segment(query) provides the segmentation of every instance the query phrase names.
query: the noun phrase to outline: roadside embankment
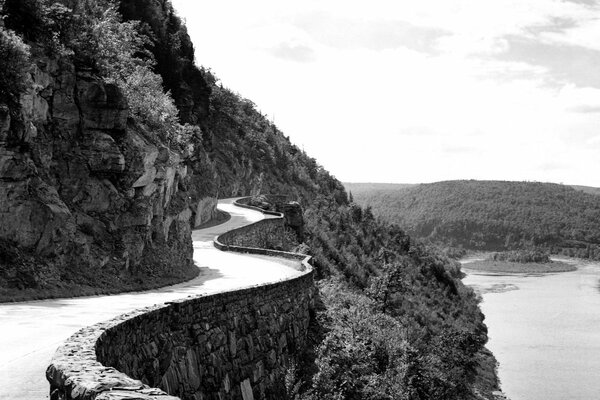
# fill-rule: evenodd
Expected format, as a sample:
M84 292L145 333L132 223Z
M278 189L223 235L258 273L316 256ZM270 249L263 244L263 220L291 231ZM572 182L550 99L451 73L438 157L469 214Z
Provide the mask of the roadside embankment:
M282 268L289 268L290 260L297 263L304 271L290 278L210 295L200 295L135 311L79 331L60 347L47 371L47 377L50 382L52 399L90 400L95 399L110 400L130 398L143 399L190 399L207 399L262 398L276 394L291 357L305 344L313 295L313 271L305 255L255 248L246 248L222 243L234 232L249 225L256 227L273 225L283 220L279 213L271 219L264 219L223 234L215 239L215 247L226 251L261 254L281 259Z

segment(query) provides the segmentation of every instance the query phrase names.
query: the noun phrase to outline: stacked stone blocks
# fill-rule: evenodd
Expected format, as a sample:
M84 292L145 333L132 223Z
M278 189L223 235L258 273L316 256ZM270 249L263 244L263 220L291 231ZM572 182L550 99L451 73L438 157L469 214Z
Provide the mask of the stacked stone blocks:
M47 372L51 387L51 400L134 400L165 400L260 399L273 398L292 358L304 347L310 320L310 310L313 298L313 270L306 255L222 244L224 236L237 234L235 229L215 239L215 246L223 250L264 254L297 259L304 269L304 274L288 280L211 295L203 295L142 309L84 329L77 333L59 348ZM274 213L277 218L261 220L241 230L253 229L265 225L284 223L281 214Z

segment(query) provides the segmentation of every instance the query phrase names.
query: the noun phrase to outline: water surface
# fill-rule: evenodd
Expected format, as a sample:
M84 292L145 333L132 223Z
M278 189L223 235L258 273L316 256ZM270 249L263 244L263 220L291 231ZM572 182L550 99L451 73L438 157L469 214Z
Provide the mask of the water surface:
M600 291L598 287L600 280L600 264L577 262L578 271L541 275L520 275L516 274L498 275L468 271L468 263L462 267L468 275L463 281L482 293L483 300L481 307L486 317L490 340L488 346L499 362L499 375L503 391L512 400L587 400L600 399Z

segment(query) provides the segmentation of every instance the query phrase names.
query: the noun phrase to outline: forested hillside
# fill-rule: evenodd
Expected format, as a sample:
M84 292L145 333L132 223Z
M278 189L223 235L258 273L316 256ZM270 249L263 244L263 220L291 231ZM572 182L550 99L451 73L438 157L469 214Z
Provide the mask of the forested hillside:
M304 367L314 374L305 384L306 389L303 399L473 399L478 380L477 373L484 367L492 370L487 372L493 377L493 360L488 359L481 363L483 347L487 340L487 332L474 292L462 284L460 267L444 258L430 253L421 245L413 242L398 226L377 220L370 211L355 204L338 204L320 197L306 211L308 242L318 272L322 278L319 285L324 308L318 313L315 335L314 363ZM489 396L493 382L478 392Z
M587 186L575 185L571 185L574 189L590 194L596 195L600 195L600 188L593 187Z
M282 398L327 399L473 399L486 330L474 293L461 283L459 266L413 243L400 227L377 220L370 211L352 203L340 182L296 146L248 100L221 85L213 73L196 65L193 46L184 25L167 0L148 1L136 0L0 0L3 18L0 24L0 54L5 65L0 71L0 291L3 299L132 290L185 280L193 276L191 228L211 218L217 197L283 192L301 203L305 210L304 243L296 243L313 256L321 290L313 324L312 345L291 369L287 387L282 376ZM494 381L480 392L488 395Z
M209 70L194 65L194 49L185 26L176 14L169 1L163 0L149 3L143 0L123 0L118 3L125 20L142 21L140 32L149 38L146 47L156 61L156 70L163 79L165 89L169 90L179 110L180 122L192 123L200 127L200 132L192 138L196 152L191 158L196 172L204 177L201 183L203 195L223 197L262 193L281 193L304 197L314 196L320 182L329 180L328 174L310 157L296 146L272 123L258 111L254 103L222 85L215 74ZM342 189L339 183L335 183L336 190Z
M374 214L399 224L413 235L446 245L481 250L497 250L539 248L558 254L596 259L600 259L600 198L587 187L585 192L569 186L548 183L491 181L449 181L408 187L372 187L366 190L353 190L354 199L360 204L371 207Z

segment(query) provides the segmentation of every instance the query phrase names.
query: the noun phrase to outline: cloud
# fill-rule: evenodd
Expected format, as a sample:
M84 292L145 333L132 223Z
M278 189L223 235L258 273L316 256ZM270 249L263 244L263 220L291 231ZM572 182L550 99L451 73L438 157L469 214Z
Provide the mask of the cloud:
M526 27L525 30L535 35L542 33L561 33L573 28L574 28L580 25L575 19L562 17L550 17L549 21L545 23L539 24L534 25Z
M535 66L540 66L547 69L550 81L560 81L574 84L581 87L587 87L600 88L600 75L597 70L600 60L600 51L576 45L556 43L545 43L526 36L505 36L508 46L504 52L491 56L502 61L523 62Z
M569 111L577 113L585 113L583 114L592 113L600 113L600 106L584 105L579 105L581 106L576 106L568 108L568 112Z
M309 14L304 14L295 18L293 24L299 28L304 30L319 42L331 47L343 49L354 49L361 48L378 51L403 47L419 52L430 54L437 54L437 42L439 38L452 34L448 31L438 28L419 26L400 20L374 20L354 19L337 17L325 12L314 12Z
M466 154L474 152L478 150L473 146L465 145L456 145L448 144L450 145L445 145L441 148L445 153L452 154Z
M537 168L543 171L554 171L561 170L565 168L565 166L563 163L551 161L547 161L549 162L544 162L537 165Z
M437 135L438 133L433 129L429 127L419 126L411 126L403 128L398 133L402 136L428 136Z
M368 3L343 0L309 0L298 4L273 0L212 2L173 1L188 18L196 46L198 62L213 68L225 83L251 99L262 109L277 116L277 124L294 142L301 144L331 172L346 180L413 182L456 178L517 179L562 181L600 186L600 169L598 121L600 109L600 75L598 71L600 47L600 15L591 7L596 1L520 0L471 1L423 0L416 2L377 0ZM345 152L332 152L342 139L345 145ZM547 162L563 162L564 169L552 168ZM253 60L240 69L239 59Z
M286 60L303 63L311 62L315 60L315 54L314 50L310 47L305 45L296 45L284 42L268 50L274 56Z
M574 3L580 5L588 6L590 7L594 7L598 6L597 0L562 0L563 2L570 3Z

